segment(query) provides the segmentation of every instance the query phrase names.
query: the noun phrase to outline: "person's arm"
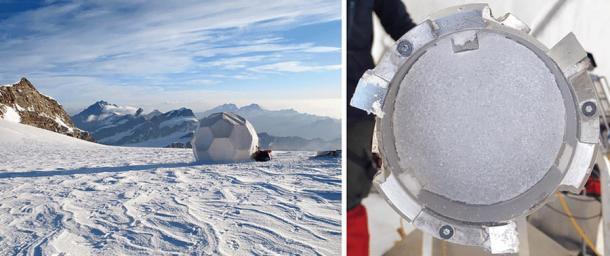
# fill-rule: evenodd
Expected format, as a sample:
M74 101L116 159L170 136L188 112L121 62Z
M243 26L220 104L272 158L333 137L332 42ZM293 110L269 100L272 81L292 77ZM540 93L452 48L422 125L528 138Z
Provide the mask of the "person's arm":
M374 10L380 20L382 25L387 33L395 40L397 40L408 31L416 25L412 20L407 11L405 6L401 0L375 0Z

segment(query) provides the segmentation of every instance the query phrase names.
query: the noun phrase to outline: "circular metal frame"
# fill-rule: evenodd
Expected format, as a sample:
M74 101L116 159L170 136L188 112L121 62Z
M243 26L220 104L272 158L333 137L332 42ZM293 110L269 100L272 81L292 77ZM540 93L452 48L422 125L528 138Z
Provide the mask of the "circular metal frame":
M566 173L566 169L561 170L554 164L539 183L517 197L506 201L491 205L469 205L451 200L423 189L416 196L408 187L404 186L407 192L418 201L426 202L426 207L434 212L458 221L480 223L491 223L509 220L519 216L540 203L541 197L545 198L554 192ZM408 171L398 164L399 160L396 149L393 128L394 102L402 83L404 77L413 65L434 43L429 43L415 52L400 68L391 82L386 97L386 103L383 108L386 118L378 118L378 135L381 154L387 167L392 165L393 174L399 176L403 173ZM547 66L555 76L556 81L563 98L566 111L566 126L564 130L564 142L561 148L569 147L574 149L577 143L576 136L577 123L573 97L567 81L558 67L548 55L530 42L519 36L505 31L497 31L490 28L477 30L503 34L508 38L514 40L525 46L536 54ZM562 150L559 151L556 162L562 157ZM450 37L453 33L437 38Z
M461 244L481 246L494 253L511 253L517 251L518 241L514 219L534 211L545 203L546 199L556 190L579 191L590 173L599 138L599 123L593 85L587 71L586 53L571 33L549 50L529 34L529 27L509 13L497 19L493 17L486 4L469 4L441 10L411 30L397 41L393 48L387 51L375 69L367 71L360 80L350 104L355 107L376 114L378 123L377 135L379 148L384 161L384 170L376 176L374 183L392 207L406 219L420 229L438 238ZM524 192L512 198L493 204L469 204L454 201L423 189L413 191L417 181L400 164L393 133L395 104L396 97L409 70L427 50L440 40L467 31L497 33L526 47L540 59L554 76L565 107L565 122L563 142L553 164L541 180ZM463 45L465 50L477 49L467 43Z

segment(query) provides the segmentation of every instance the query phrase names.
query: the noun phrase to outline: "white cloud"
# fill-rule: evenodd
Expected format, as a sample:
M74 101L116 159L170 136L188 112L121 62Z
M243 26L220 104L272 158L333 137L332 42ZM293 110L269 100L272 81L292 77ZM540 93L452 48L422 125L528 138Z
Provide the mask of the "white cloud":
M118 85L107 82L101 79L79 76L54 76L46 74L32 75L29 79L37 88L42 93L57 99L69 113L74 114L81 111L86 107L99 100L105 100L115 104L141 107L147 112L157 109L161 111L167 111L183 107L189 108L196 112L202 112L216 106L226 103L233 103L241 105L246 105L252 103L258 103L269 109L287 109L292 108L298 111L337 118L341 117L342 102L338 92L310 91L302 88L285 91L273 91L263 88L257 92L241 91L221 91L212 89L206 84L206 80L201 81L204 85L191 89L178 89L152 85ZM333 87L331 84L323 87Z
M194 85L209 85L218 84L219 82L220 81L209 79L195 79L187 81Z
M263 65L251 68L251 70L261 72L272 72L270 73L279 72L304 72L321 71L336 70L340 70L341 65L307 65L297 61L287 61L285 62L281 62L270 64Z
M340 20L340 1L323 0L301 1L265 1L261 0L207 1L136 1L94 0L67 2L63 1L34 10L28 11L0 21L0 59L6 65L0 65L0 81L11 82L25 75L44 91L72 109L83 107L101 99L123 104L142 106L146 108L198 107L196 103L205 100L229 101L233 98L253 99L249 102L261 102L247 92L210 91L209 87L222 86L224 79L239 80L263 79L270 72L314 72L339 69L339 65L311 63L303 64L301 60L315 59L316 54L339 52L339 48L323 45L310 41L297 41L286 38L277 32L308 24ZM328 87L338 92L341 88L337 85ZM190 91L176 86L190 86ZM168 102L178 102L174 106Z
M236 69L245 68L250 64L254 62L258 62L265 59L269 59L269 56L259 55L255 56L235 57L225 58L206 63L207 65L216 66L222 67L226 69Z
M234 28L244 28L248 30L250 26L268 27L310 23L339 19L339 1L322 1L193 1L189 2L157 1L150 1L140 4L109 1L95 1L87 4L79 2L59 5L53 5L24 13L0 22L0 34L9 35L0 45L0 57L5 61L10 60L12 64L8 67L3 67L1 72L12 72L30 69L47 69L56 67L86 65L81 72L128 73L132 74L166 72L169 67L173 70L182 69L193 64L188 60L194 56L215 56L221 54L239 55L245 53L288 51L319 52L327 47L308 44L292 44L280 43L281 38L262 39L251 42L243 42L241 36L247 34L256 34L257 31L223 32L218 30ZM223 45L231 41L236 42L227 48ZM14 33L27 35L15 36Z
M341 51L340 50L340 48L336 47L318 46L314 47L312 47L308 49L305 50L305 52L318 53L337 52Z

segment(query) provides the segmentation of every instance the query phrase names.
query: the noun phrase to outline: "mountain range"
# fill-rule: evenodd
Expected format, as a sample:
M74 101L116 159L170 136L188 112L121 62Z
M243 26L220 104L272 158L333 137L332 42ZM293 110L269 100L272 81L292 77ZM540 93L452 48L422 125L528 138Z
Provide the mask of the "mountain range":
M293 110L266 110L256 104L251 104L240 108L233 104L224 104L196 115L189 109L183 108L164 113L155 110L147 114L140 108L112 104L105 101L99 101L72 117L77 127L90 132L99 143L111 145L161 147L191 147L190 142L198 123L197 119L206 117L210 114L220 112L233 112L246 118L252 123L259 134L261 147L277 150L325 150L340 148L340 121L335 119L300 113Z
M135 146L162 147L174 146L183 147L190 147L190 142L194 131L198 125L198 121L193 113L190 109L183 108L162 113L156 110L147 114L143 114L143 109L125 106L120 106L103 101L98 101L81 112L71 117L78 128L89 131L96 140L100 143L110 145Z
M323 140L318 138L314 139L305 139L301 137L295 136L291 136L285 137L268 135L270 134L264 132L262 133L258 133L259 141L259 145L261 148L268 149L284 151L311 151L334 150L341 148L341 139L339 138L332 140Z
M297 136L306 139L311 139L334 140L341 138L341 121L337 119L298 112L292 109L280 110L268 110L263 108L257 104L252 104L241 107L238 107L234 104L224 104L204 112L196 114L198 118L203 118L213 113L220 112L233 112L245 118L250 121L259 133L264 132L274 136L285 137Z

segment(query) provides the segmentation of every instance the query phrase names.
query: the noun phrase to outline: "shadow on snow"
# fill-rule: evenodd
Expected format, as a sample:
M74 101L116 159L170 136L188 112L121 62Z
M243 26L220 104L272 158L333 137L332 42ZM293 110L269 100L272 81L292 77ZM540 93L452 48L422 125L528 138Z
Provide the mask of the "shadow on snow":
M34 177L44 177L57 176L70 175L87 174L100 173L119 172L140 171L152 169L165 168L175 168L193 166L198 164L195 162L188 162L184 163L160 163L154 164L132 165L120 166L98 167L84 167L75 169L67 170L59 169L47 171L38 171L16 172L0 172L0 179L11 178Z

